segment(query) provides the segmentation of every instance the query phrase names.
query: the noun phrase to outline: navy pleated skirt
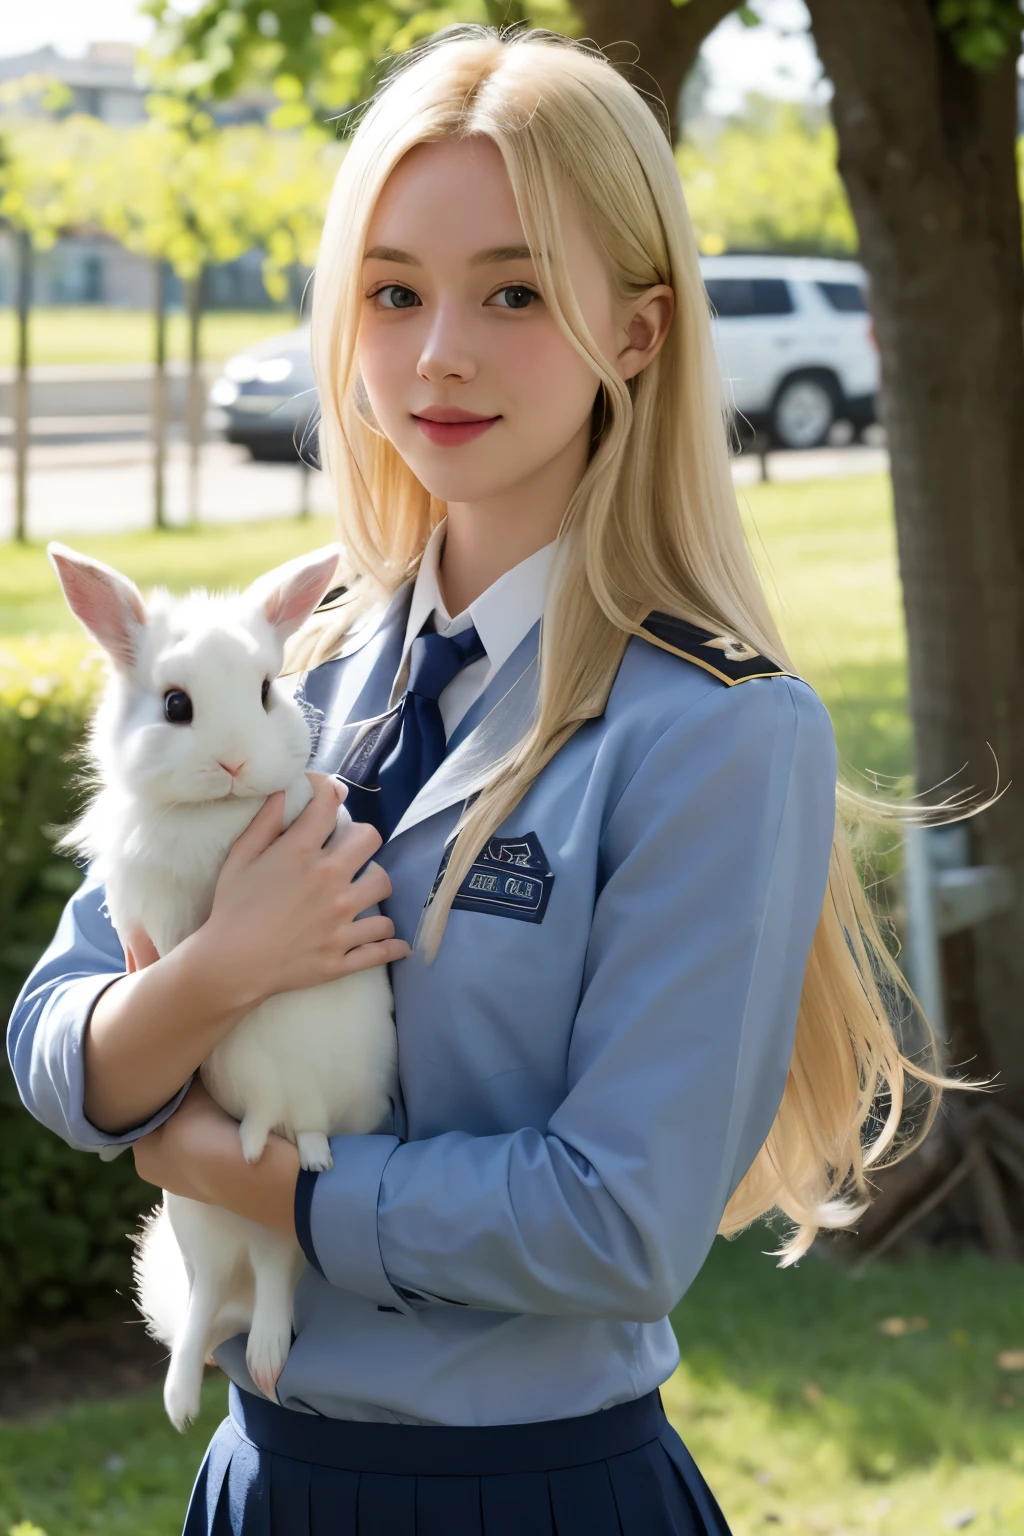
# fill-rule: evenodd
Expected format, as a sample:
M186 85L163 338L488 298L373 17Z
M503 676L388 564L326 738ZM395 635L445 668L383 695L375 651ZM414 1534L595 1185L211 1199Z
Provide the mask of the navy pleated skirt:
M489 1427L436 1427L354 1422L295 1412L238 1390L232 1383L229 1416L215 1433L197 1479L184 1526L184 1536L730 1536L726 1521L698 1469L666 1417L658 1392L584 1417Z

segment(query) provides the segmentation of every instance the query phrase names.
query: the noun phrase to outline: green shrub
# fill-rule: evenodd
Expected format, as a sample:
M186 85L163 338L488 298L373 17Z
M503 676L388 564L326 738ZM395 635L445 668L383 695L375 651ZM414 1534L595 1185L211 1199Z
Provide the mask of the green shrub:
M81 879L75 864L54 852L54 829L70 820L79 800L75 754L98 679L95 665L81 660L80 647L56 637L42 642L0 643L0 1003L5 1019L24 979L53 936L64 904ZM153 1191L138 1179L128 1154L107 1165L94 1156L75 1152L31 1118L21 1105L4 1053L0 1067L0 1325L19 1319L60 1315L93 1316L112 1309L129 1285L131 1249L124 1235L134 1226L138 1212L152 1202Z

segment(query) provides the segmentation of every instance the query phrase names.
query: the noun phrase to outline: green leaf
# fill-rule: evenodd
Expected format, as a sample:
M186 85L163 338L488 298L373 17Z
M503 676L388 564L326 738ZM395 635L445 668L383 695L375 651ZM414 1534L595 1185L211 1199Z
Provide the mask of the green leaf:
M730 249L779 250L843 256L856 252L856 230L836 164L836 141L833 126L808 127L796 105L765 101L749 105L747 115L728 124L711 144L681 143L675 153L698 243L704 255L716 255Z
M1017 53L1024 16L1020 0L940 0L935 12L936 26L948 35L953 52L962 64L977 70L987 70L997 67L1007 56Z

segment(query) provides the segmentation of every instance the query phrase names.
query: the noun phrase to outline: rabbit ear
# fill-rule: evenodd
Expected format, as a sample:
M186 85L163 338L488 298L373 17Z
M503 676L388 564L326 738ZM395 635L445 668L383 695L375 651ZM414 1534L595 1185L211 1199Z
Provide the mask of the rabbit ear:
M109 566L81 554L57 542L51 542L47 548L70 609L94 638L103 646L120 668L130 671L137 657L139 636L147 621L145 605L139 591L129 579Z
M267 621L275 627L281 640L285 640L299 628L312 613L329 588L334 577L339 557L338 545L331 545L296 559L259 578L247 591L246 596L256 602Z

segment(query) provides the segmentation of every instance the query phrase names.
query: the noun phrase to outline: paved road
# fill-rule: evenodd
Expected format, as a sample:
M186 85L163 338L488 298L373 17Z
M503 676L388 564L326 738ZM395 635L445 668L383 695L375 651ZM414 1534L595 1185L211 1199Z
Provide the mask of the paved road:
M56 424L36 417L29 478L29 533L35 538L139 529L151 526L153 479L149 446L140 425L142 417L104 418L101 432L63 417L61 431ZM198 510L202 521L244 521L295 514L302 506L304 473L296 465L254 464L246 450L213 437L203 446ZM771 452L765 458L769 478L780 481L838 477L887 471L889 458L883 448L858 446L795 453ZM166 489L169 522L185 522L187 501L187 453L184 443L174 442L169 449ZM9 539L13 530L13 454L0 435L0 540ZM318 472L306 476L310 509L326 513L332 510L328 484ZM737 484L750 484L762 478L762 460L746 453L733 462ZM82 427L77 440L67 441L67 430Z
M38 538L147 528L152 524L153 474L148 444L128 441L39 446L32 449L28 494L28 524L30 537ZM215 440L204 445L200 473L199 514L202 521L246 521L298 513L302 504L304 471L291 464L254 464L246 449ZM184 443L170 445L164 485L169 523L184 523L187 515L188 461ZM0 540L10 539L14 524L13 455L9 449L0 449ZM315 512L331 512L329 488L321 474L308 473L309 507Z

